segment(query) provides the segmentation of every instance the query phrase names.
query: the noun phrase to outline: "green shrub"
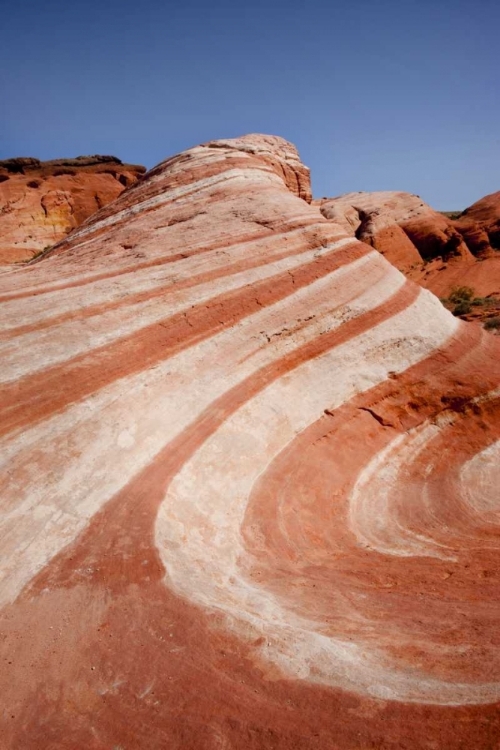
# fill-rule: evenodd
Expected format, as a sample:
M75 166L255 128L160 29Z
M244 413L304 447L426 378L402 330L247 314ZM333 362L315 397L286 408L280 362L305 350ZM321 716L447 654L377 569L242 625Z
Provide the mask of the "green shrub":
M449 301L455 304L458 304L464 301L470 302L474 297L474 291L471 287L464 286L460 287L457 287L452 290L449 296Z
M485 297L481 298L477 297L470 302L474 306L483 306L488 307L494 304L495 304L496 300L493 298L489 297Z
M497 316L490 319L485 322L484 327L487 330L493 330L500 329L500 316Z
M464 286L460 287L455 287L451 292L448 298L441 298L440 300L444 306L452 312L456 317L462 317L467 315L472 312L473 307L478 308L482 307L486 310L498 302L497 298L491 297L474 297L474 291L471 287ZM484 327L495 328L499 327L494 323ZM495 317L491 320L497 320Z
M470 313L471 309L471 303L469 300L461 299L455 306L452 311L453 315L457 316L461 316Z

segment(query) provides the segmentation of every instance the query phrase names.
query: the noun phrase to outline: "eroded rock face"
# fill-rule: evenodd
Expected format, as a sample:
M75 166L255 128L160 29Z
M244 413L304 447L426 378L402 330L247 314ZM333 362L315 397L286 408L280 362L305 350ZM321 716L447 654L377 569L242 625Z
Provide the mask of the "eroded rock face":
M500 192L484 198L466 210L455 220L434 210L415 195L401 192L375 192L371 193L351 193L337 198L315 201L324 216L342 226L347 232L375 248L410 278L442 298L447 298L454 288L468 286L480 298L491 297L488 303L471 309L469 319L486 320L500 313L500 203Z
M485 748L494 746L500 730L498 512L500 341L479 328L455 319L431 293L411 283L373 248L355 239L308 201L307 175L292 145L278 138L253 136L196 147L166 161L87 222L42 259L0 276L2 332L2 560L0 569L2 737L5 747L273 748Z
M392 262L405 272L426 261L439 257L445 260L456 258L469 261L473 260L472 254L451 220L435 211L417 196L408 193L387 191L370 193L352 193L333 199L323 199L317 202L324 216L339 223L359 239L375 247Z
M457 225L464 236L470 233L469 245L475 248L474 254L478 256L492 257L492 250L500 250L500 190L481 199L464 211L457 221Z
M99 209L116 198L128 186L132 185L145 171L145 167L123 164L115 156L97 156L62 159L45 162L32 158L17 158L0 161L0 264L29 260L45 248L52 246Z

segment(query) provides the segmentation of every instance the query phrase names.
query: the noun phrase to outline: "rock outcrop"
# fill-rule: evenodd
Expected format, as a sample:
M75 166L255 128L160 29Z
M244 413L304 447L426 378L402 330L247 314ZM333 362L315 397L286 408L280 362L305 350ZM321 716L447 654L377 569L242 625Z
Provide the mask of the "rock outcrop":
M500 190L481 199L465 210L457 220L456 225L472 249L474 254L479 257L492 257L495 250L500 251Z
M193 148L163 163L87 221L42 258L0 275L2 500L0 585L1 739L6 748L255 748L487 748L495 746L500 732L498 510L500 340L452 316L434 295L409 281L377 252L310 205L307 173L292 145L278 138L251 136Z
M323 215L327 218L337 222L352 235L376 248L392 262L405 272L424 262L439 257L443 259L457 258L473 261L473 257L460 234L450 219L435 211L417 196L402 192L351 193L334 199L323 199L317 202Z
M360 192L315 202L325 217L335 222L351 235L374 247L410 278L442 298L447 298L455 288L470 287L478 299L482 299L485 304L472 307L466 318L486 321L500 314L500 192L487 196L466 210L455 219L434 210L415 195L402 192Z
M45 249L52 246L99 209L116 198L127 187L135 183L145 171L145 167L123 164L117 157L96 155L42 162L34 158L16 158L0 161L0 264L29 260Z

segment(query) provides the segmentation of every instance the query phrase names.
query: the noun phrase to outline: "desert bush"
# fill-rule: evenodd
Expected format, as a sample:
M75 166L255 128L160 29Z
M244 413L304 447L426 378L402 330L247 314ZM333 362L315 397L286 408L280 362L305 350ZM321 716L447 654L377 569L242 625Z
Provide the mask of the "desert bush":
M453 315L457 316L461 316L470 313L471 309L471 301L462 299L455 305L452 311Z
M460 317L465 316L472 312L472 308L484 308L485 310L496 304L498 300L492 297L474 297L474 291L471 287L463 286L461 287L455 287L451 292L448 298L441 298L440 300L444 306L452 312L456 316Z
M495 304L495 299L490 297L486 297L480 298L481 297L476 297L470 302L474 306L483 306L488 307L494 304Z
M500 329L500 316L497 316L490 319L485 322L484 327L487 330L493 330Z
M460 287L455 287L451 292L449 296L449 301L455 304L458 304L464 301L470 302L474 297L474 291L471 287L464 286Z

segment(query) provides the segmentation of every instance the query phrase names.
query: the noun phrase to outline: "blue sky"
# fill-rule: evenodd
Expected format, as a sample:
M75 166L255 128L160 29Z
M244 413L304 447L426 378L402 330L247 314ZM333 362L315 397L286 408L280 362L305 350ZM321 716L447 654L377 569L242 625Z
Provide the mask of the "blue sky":
M105 152L150 167L167 156L203 141L253 132L277 133L293 141L312 170L314 195L318 197L358 190L398 189L416 193L440 210L460 209L500 187L500 63L498 54L499 0L316 0L252 0L248 1L154 0L0 0L2 27L0 51L0 158L29 154L43 159Z

